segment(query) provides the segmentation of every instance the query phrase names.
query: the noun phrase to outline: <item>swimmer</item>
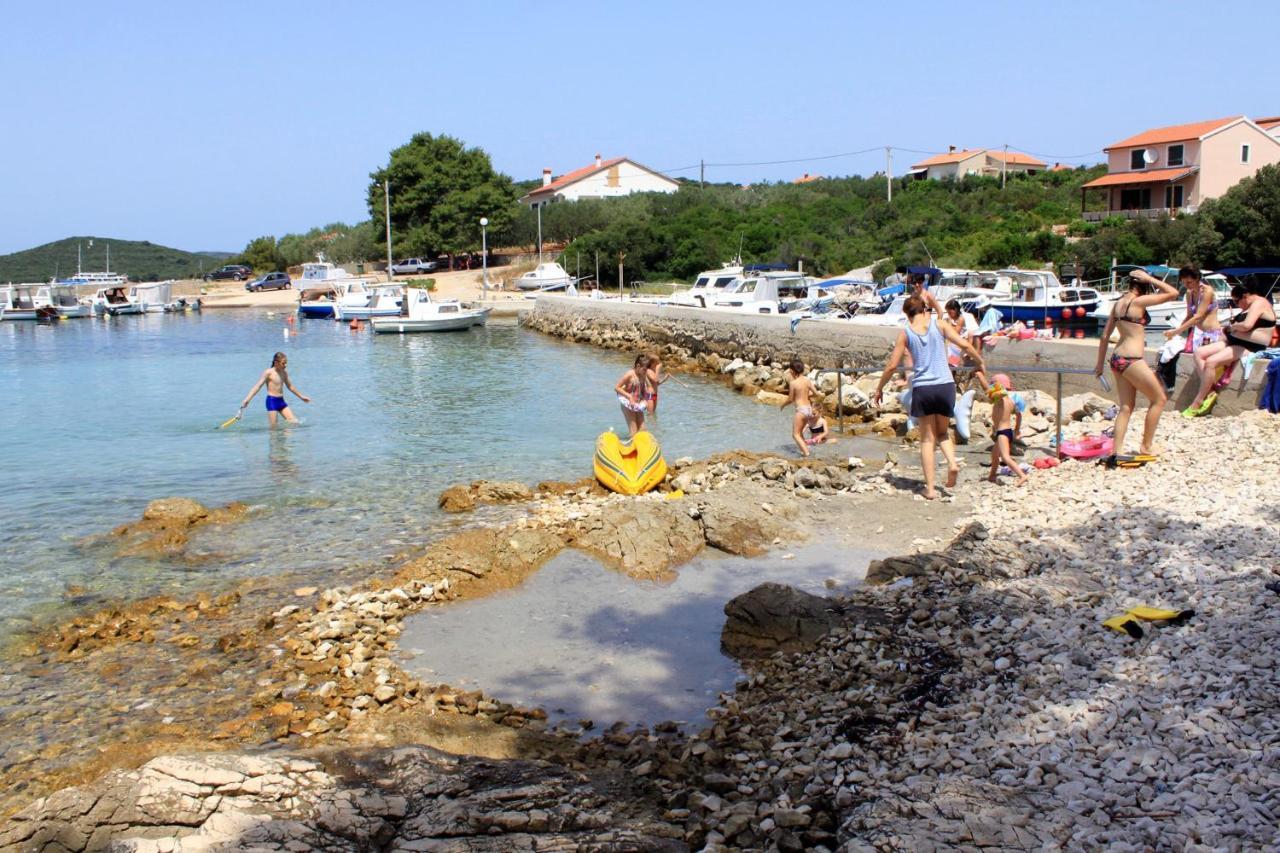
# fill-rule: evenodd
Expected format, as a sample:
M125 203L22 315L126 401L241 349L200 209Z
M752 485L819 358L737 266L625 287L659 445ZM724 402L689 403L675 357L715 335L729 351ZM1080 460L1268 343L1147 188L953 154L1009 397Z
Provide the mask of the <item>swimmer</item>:
M265 370L241 404L240 409L245 409L256 394L266 384L266 408L270 427L274 428L277 424L278 415L282 415L289 423L298 423L284 398L284 389L291 391L303 402L310 403L311 399L297 390L292 384L287 371L287 356L281 352L276 352L273 358L271 367Z
M805 366L801 360L793 359L788 366L789 384L789 393L781 408L794 403L796 411L793 420L793 440L804 458L810 455L809 445L804 438L804 431L807 426L814 435L814 427L820 422L820 417L813 407L812 396L816 390L812 382L805 374ZM824 432L825 426L817 432Z
M633 437L644 429L645 415L649 410L648 392L649 386L649 355L642 354L635 357L633 368L625 373L615 386L615 392L629 430L629 435Z

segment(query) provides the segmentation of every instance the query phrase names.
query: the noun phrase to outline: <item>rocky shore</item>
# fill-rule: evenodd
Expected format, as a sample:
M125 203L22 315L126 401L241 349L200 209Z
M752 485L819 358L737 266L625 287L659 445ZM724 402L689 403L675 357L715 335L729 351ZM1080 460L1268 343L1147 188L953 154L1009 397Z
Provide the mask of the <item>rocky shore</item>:
M30 803L0 835L6 849L89 849L133 838L134 849L283 848L386 849L878 849L1002 848L1259 849L1275 842L1280 811L1280 723L1275 644L1280 596L1271 590L1280 545L1271 535L1270 460L1280 427L1260 412L1231 419L1161 421L1161 461L1131 472L1075 463L1037 474L1027 489L961 485L975 494L961 533L947 546L874 564L865 587L842 599L816 599L765 588L729 603L724 648L742 657L747 675L694 734L663 723L636 730L619 725L588 741L548 730L540 711L407 679L391 659L399 622L410 612L518 582L563 546L585 548L621 571L657 578L708 545L749 555L807 532L799 522L818 505L853 517L901 492L891 465L839 466L741 455L676 466L672 477L687 497L631 500L594 495L588 486L531 492L510 522L450 536L388 577L360 588L306 590L254 626L253 642L222 641L227 669L259 687L250 708L207 708L206 725L230 745L277 745L269 755L186 753ZM1196 611L1184 625L1148 623L1142 640L1103 627L1102 621L1139 604ZM395 745L430 741L446 717L485 734L468 744L455 727L452 751L493 755L484 762ZM136 641L62 653L53 635L29 661L49 668L64 654L83 662ZM1070 434L1100 415L1081 404ZM38 771L37 762L7 767L6 773ZM167 643L176 629L167 625L153 640Z

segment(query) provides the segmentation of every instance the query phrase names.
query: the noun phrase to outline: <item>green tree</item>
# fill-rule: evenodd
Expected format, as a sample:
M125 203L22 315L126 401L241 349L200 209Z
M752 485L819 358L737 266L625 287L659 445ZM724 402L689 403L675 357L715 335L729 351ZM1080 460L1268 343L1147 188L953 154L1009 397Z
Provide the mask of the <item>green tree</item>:
M249 266L257 272L266 272L284 269L285 263L279 250L274 236L262 236L250 241L246 247L240 254L235 262Z
M1181 249L1184 255L1194 258L1207 267L1222 267L1242 265L1275 264L1280 258L1280 166L1272 165L1261 168L1253 177L1241 181L1220 197L1204 202L1185 236Z
M467 148L462 141L452 137L418 133L406 144L391 151L389 165L372 173L367 196L372 221L380 225L384 222L384 181L389 181L393 240L397 255L428 255L472 251L480 248L481 234L480 217L488 217L490 230L502 231L515 215L515 192L510 178L495 171L488 154L478 148Z

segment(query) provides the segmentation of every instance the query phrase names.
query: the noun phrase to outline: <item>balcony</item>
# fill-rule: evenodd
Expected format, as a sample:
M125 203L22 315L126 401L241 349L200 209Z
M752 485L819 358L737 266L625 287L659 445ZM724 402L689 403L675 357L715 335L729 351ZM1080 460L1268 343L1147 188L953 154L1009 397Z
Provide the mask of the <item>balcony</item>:
M1103 211L1082 211L1082 218L1087 222L1095 222L1110 218L1137 219L1155 219L1165 216L1172 218L1182 215L1196 213L1197 206L1190 205L1174 208L1130 209Z

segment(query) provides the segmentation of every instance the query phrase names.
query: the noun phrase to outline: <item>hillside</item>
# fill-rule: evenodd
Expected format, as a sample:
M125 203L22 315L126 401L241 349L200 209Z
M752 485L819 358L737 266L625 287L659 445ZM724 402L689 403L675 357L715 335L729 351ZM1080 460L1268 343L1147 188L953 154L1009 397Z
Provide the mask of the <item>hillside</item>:
M29 282L46 281L55 274L60 277L76 272L78 246L82 247L82 268L86 271L103 271L106 261L106 249L109 244L111 270L125 273L134 281L148 281L194 277L217 266L233 253L215 252L189 252L148 242L84 236L68 238L10 254L0 256L0 282Z

